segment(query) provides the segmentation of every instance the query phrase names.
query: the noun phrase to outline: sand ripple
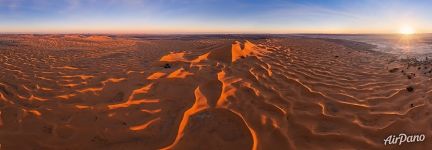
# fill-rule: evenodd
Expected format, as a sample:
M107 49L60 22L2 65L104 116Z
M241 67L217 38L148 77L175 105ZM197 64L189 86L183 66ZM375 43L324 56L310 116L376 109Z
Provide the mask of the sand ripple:
M398 72L388 72L393 56L374 52L355 50L332 42L313 39L272 39L248 41L238 40L145 40L103 36L54 36L46 35L41 37L23 36L0 37L4 39L18 41L19 46L0 46L1 73L0 78L0 143L2 147L15 149L220 149L384 149L383 141L388 135L402 133L423 133L430 137L431 94L430 79L422 76L410 79ZM408 145L411 149L432 147L431 142ZM413 93L406 90L406 85L412 85L416 88Z

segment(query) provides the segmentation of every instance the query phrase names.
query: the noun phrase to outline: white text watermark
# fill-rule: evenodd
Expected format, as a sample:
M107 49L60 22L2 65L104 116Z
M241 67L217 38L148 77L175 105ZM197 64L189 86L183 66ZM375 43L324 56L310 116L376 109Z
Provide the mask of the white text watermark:
M389 135L388 137L384 139L384 145L392 145L396 144L401 145L404 143L420 142L424 141L426 137L425 136L424 134L419 134L409 135L402 133L398 135Z

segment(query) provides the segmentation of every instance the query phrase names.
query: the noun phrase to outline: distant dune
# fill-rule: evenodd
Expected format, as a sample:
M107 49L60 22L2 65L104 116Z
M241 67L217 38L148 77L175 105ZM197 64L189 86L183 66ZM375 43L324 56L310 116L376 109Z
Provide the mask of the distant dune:
M430 76L430 64L412 64L397 59L393 55L369 51L364 46L350 47L345 43L315 39L283 38L224 38L152 39L122 36L65 35L57 36L1 35L0 41L0 142L2 149L203 149L263 150L284 149L426 149L432 147L431 141L411 144L384 146L383 141L388 135L401 133L412 134L422 133L431 138L431 108L432 90Z
M99 41L103 41L112 40L112 38L107 36L90 36L85 38L86 40Z

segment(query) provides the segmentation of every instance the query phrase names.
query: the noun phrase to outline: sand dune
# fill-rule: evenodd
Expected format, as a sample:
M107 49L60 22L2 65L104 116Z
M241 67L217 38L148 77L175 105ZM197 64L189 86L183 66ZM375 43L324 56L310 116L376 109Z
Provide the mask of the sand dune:
M134 39L125 37L113 38L106 36L1 36L0 43L14 43L0 45L1 74L0 79L0 143L4 149L250 149L258 150L265 149L425 149L432 147L432 142L414 143L397 146L384 146L383 141L388 135L402 133L412 134L424 133L427 138L432 135L430 131L432 89L428 70L422 68L431 66L410 66L391 55L363 50L330 41L311 39L280 38L254 40L232 39L156 40ZM406 89L409 85L415 89L411 92Z

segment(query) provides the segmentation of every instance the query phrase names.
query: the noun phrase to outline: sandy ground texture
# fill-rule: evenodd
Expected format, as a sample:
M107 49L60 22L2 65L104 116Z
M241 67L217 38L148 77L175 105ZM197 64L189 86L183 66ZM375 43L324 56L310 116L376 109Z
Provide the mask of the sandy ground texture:
M261 150L294 149L304 150L317 149L432 149L432 86L430 65L405 63L391 55L369 51L362 44L315 39L287 38L251 39L207 38L199 39L147 39L128 37L77 35L1 35L0 40L0 141L1 149L135 149L139 150L152 149L227 149L239 150L246 149ZM390 135L399 133L414 134L425 134L426 138L423 142L384 146L384 139Z

